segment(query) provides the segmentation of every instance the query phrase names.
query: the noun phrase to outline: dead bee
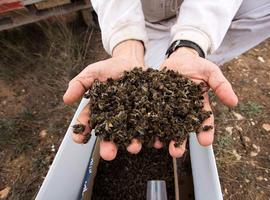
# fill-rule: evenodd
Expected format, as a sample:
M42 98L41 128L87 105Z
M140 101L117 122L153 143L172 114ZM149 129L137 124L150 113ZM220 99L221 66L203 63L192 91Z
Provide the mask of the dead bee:
M76 134L83 133L85 131L85 127L87 127L83 124L76 124L72 126L74 134L75 133Z
M202 127L202 131L208 131L214 128L213 127L212 125L206 125Z

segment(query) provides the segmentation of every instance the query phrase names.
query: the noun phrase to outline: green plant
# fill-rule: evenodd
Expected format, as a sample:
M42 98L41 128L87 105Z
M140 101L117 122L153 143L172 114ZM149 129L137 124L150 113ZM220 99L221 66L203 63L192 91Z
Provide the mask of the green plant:
M253 117L258 115L261 114L262 114L263 110L264 107L258 103L257 102L249 101L248 102L240 104L239 105L238 107L240 111L241 112L245 115L249 117Z
M231 149L232 145L233 145L233 141L232 136L228 134L223 134L225 135L219 135L217 138L216 147L217 145L218 149L225 150Z

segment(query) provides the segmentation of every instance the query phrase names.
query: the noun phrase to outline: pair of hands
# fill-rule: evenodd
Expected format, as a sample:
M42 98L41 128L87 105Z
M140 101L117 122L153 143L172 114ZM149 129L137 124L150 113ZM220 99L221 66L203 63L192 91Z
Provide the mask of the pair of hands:
M112 58L89 65L83 71L70 81L68 88L63 99L66 104L72 104L81 98L86 91L92 84L94 80L105 81L110 77L116 79L122 76L124 71L132 70L135 67L144 67L144 48L141 42L133 40L129 40L119 44L114 48ZM227 79L223 75L218 66L207 60L199 57L195 50L183 47L178 49L167 58L160 67L161 69L165 67L177 71L197 83L204 82L208 84L209 86L223 103L229 106L234 106L238 104L238 99ZM78 143L83 143L84 140L87 134L90 134L90 128L88 124L90 107L87 105L78 118L78 122L79 122L87 126L82 134L73 134L73 140ZM113 142L101 141L100 144L100 154L103 159L108 160L112 160L116 157L117 151L117 147ZM212 144L214 137L214 128L206 132L204 130L197 135L198 140L201 145L206 146ZM172 157L181 157L185 151L186 140L179 148L174 146L175 141L171 141L169 145L169 152ZM135 154L141 150L142 146L140 142L136 139L133 139L127 149L130 153ZM204 96L204 109L210 112L211 108L207 92ZM214 117L212 114L211 117L204 121L203 125L210 125L214 126ZM157 138L154 144L154 148L162 148L163 144Z

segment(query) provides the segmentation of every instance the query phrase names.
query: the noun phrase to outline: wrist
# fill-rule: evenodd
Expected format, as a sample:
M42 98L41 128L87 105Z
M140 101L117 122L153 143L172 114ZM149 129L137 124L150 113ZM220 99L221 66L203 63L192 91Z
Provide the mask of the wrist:
M179 56L186 55L198 56L199 58L199 54L195 49L187 47L180 47L174 51L169 57Z
M181 47L185 47L190 48L196 51L200 57L205 58L205 54L200 46L192 41L188 40L177 40L173 42L169 47L166 52L166 56L168 57L179 48Z
M142 42L137 40L127 40L120 43L116 46L114 48L112 52L112 57L116 57L124 59L127 59L135 65L139 66L143 66L144 64L144 46Z

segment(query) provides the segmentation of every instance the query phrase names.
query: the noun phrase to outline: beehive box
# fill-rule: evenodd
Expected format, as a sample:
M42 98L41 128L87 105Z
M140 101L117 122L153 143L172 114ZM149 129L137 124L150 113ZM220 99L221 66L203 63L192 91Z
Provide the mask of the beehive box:
M144 149L137 155L130 155L131 159L129 165L125 162L130 157L126 157L128 153L121 151L119 157L114 161L100 161L99 150L99 142L97 141L94 146L93 152L91 156L84 180L84 184L82 188L82 199L88 200L93 199L109 199L108 195L112 193L120 199L128 199L127 194L134 194L134 199L146 199L146 188L148 180L156 180L158 178L162 180L167 179L166 185L167 185L168 199L194 199L193 182L189 154L187 151L181 159L171 159L168 154L164 153L167 150ZM141 156L146 156L149 155L156 157L152 161L149 157L145 157L145 159ZM126 171L129 167L135 172ZM138 161L143 161L140 163L133 163ZM113 177L105 177L110 174ZM117 194L117 191L121 191L121 194ZM142 176L140 181L138 176ZM113 182L116 184L107 184ZM121 156L125 156L122 160ZM153 167L153 169L149 169L149 167ZM164 170L168 170L168 172L164 172ZM155 164L158 166L154 168ZM99 184L95 185L97 181ZM123 181L125 184L123 187ZM98 172L102 174L97 174ZM161 157L166 156L168 157ZM159 173L161 174L154 174Z
M99 161L98 146L96 143L96 137L92 136L90 140L87 144L79 145L73 142L72 137L72 127L76 122L77 117L90 100L83 98L73 118L54 160L42 185L36 197L37 200L58 199L82 199L82 197L89 198L92 192L96 170ZM197 142L196 134L191 133L189 137L189 149L192 177L190 176L190 172L186 171L185 165L190 162L184 162L181 159L187 159L184 157L177 160L177 171L175 170L178 180L175 184L176 189L175 193L180 195L178 196L184 195L184 198L179 199L190 199L188 191L190 190L194 190L194 195L196 200L221 200L222 196L221 189L214 156L212 146L203 147ZM190 186L192 179L194 187Z

